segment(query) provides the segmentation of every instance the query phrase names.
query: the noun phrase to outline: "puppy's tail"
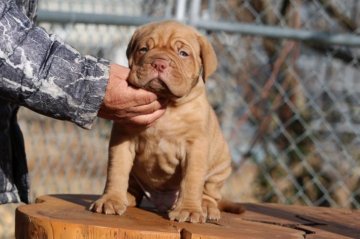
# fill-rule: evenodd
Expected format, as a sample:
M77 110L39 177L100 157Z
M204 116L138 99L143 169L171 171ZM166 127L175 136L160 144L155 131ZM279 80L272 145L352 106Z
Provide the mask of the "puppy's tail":
M244 212L245 210L243 206L239 203L234 202L224 199L223 199L218 203L218 207L220 211L222 211L235 214L240 214Z

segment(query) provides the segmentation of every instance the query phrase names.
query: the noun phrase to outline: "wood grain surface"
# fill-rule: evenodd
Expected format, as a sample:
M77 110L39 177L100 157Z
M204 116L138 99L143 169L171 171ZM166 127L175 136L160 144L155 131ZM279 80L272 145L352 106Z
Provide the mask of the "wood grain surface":
M325 239L360 238L360 210L354 211L346 209L342 209L296 206L291 206L275 204L243 204L246 210L244 214L238 215L223 213L220 222L201 224L179 223L168 220L165 215L159 214L151 209L129 208L123 216L105 215L93 213L87 210L89 204L99 196L93 195L48 195L37 198L37 203L18 207L16 213L16 228L15 232L16 238L28 238L95 239L99 238L103 239L138 238L150 239L177 238L195 239L218 238L247 238L255 239L259 238L314 239Z

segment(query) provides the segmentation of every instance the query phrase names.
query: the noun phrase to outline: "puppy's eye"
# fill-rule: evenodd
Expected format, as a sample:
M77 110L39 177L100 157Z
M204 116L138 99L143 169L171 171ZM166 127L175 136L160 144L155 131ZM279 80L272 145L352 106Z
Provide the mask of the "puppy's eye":
M190 55L185 51L181 50L179 53L180 56L184 57L188 57Z
M148 52L148 48L147 47L143 47L139 49L140 54L141 53L145 53Z

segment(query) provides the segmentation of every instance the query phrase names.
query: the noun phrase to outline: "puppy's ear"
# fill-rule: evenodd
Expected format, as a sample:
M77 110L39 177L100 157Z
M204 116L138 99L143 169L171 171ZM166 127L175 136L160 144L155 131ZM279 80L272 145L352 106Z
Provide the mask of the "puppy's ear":
M203 66L202 72L202 76L204 81L213 73L214 73L217 67L217 58L214 50L211 44L207 39L207 38L199 34L198 39L200 46L200 55L202 62L202 68Z
M134 50L136 50L137 45L137 41L139 33L139 30L136 30L132 36L132 37L127 47L126 54L128 61L129 67L131 67L133 62L133 60L132 58Z

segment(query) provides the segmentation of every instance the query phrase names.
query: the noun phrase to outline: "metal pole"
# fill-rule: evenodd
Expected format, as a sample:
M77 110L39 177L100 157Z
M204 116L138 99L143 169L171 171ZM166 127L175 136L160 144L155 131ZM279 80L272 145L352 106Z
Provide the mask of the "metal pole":
M176 19L179 21L184 21L185 17L186 7L186 1L188 0L177 0L176 13Z
M279 27L229 22L207 21L203 21L198 19L198 20L189 21L188 23L200 29L215 31L221 31L233 33L237 33L247 35L253 35L272 38L290 39L295 40L327 44L360 47L360 36L352 34L342 34L322 32L304 30ZM125 16L102 14L67 12L60 12L39 10L38 15L38 21L42 22L63 23L61 24L74 23L96 24L117 25L136 26L155 21L164 20L164 18L133 16ZM182 11L177 14L180 19L186 13ZM179 0L177 4L184 4L184 0Z
M127 16L104 14L99 14L76 12L52 11L42 10L38 10L38 14L37 21L40 22L46 22L64 24L72 24L77 23L92 24L101 25L99 24L110 25L118 25L133 26L137 26L154 21L164 20L164 18L149 17L133 16Z
M201 1L199 0L192 0L191 5L190 18L190 22L194 22L198 20L199 18L200 20L200 13Z
M303 41L312 42L335 45L344 45L351 46L360 47L360 37L353 34L341 34L325 32L310 31L306 30L279 27L256 25L251 24L235 23L225 22L203 21L199 20L192 23L195 27L207 30L218 31L230 32L243 34L248 35L255 35L264 37L275 38L282 38Z

